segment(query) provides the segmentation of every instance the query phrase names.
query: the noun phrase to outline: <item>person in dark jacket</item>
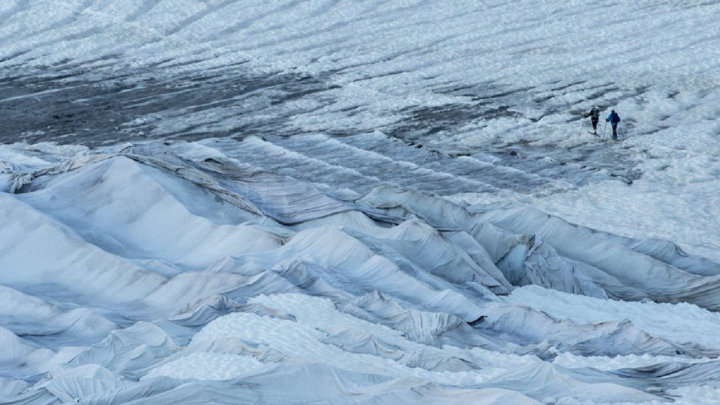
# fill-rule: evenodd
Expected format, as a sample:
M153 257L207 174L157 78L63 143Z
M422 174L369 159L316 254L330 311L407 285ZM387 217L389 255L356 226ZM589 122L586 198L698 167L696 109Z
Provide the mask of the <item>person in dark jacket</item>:
M593 129L593 134L597 136L597 127L599 120L600 110L597 106L593 106L589 113L584 115L586 116L584 117L591 117L591 121Z
M617 133L617 129L619 122L620 124L621 118L614 109L612 109L610 115L606 118L606 122L610 122L610 123L612 127L613 134L612 139L614 140L618 140Z

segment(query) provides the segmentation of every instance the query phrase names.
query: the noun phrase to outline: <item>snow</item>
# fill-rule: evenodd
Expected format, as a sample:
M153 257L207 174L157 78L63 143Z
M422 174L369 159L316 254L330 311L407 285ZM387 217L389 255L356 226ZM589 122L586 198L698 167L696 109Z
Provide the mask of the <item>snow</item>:
M160 0L32 1L11 0L0 3L0 366L0 403L52 404L299 403L367 404L695 404L719 402L720 262L720 159L719 3L694 1L593 2L589 1L363 1ZM591 122L582 116L597 104L604 119L612 108L622 116L619 142L612 141L604 121L599 122L600 138L587 134Z

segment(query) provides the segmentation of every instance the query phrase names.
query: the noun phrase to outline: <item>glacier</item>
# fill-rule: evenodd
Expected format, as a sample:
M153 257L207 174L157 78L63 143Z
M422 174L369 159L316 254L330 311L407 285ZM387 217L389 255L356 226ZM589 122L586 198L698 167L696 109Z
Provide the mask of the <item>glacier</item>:
M629 3L578 1L306 0L6 0L0 12L0 404L482 404L691 404L720 402L720 244L720 159L720 69L720 1L640 1ZM585 115L595 105L621 113L620 142L612 141L603 120L596 138Z

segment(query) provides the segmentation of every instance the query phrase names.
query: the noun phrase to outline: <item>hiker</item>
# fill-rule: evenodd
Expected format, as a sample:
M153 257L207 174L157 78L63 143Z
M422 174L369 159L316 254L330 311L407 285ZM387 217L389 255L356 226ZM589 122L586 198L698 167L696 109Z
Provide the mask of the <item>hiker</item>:
M586 116L584 117L591 117L591 121L593 129L593 134L597 136L597 127L599 120L600 109L596 106L593 106L589 113L584 115Z
M606 122L610 122L612 129L613 133L612 138L614 140L618 140L617 135L617 129L619 122L620 124L621 119L617 112L613 109L608 117L607 116Z

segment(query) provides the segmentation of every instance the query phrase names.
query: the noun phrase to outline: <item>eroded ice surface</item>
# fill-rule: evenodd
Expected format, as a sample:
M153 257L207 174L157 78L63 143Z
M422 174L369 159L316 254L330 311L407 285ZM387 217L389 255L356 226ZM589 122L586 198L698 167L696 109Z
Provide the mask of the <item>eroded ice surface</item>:
M0 3L0 311L0 403L25 404L327 403L528 404L693 404L718 402L720 278L720 209L718 145L720 2L644 1L610 4L581 1L402 1L109 0L35 1L8 0ZM587 133L589 122L581 116L594 105L621 113L620 142L612 142L602 119L599 138Z

